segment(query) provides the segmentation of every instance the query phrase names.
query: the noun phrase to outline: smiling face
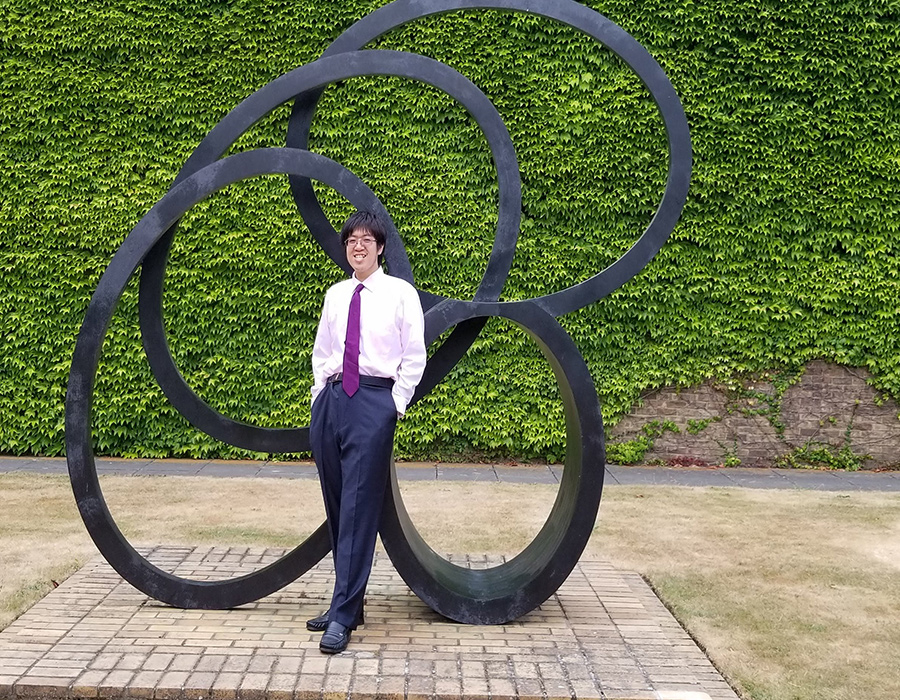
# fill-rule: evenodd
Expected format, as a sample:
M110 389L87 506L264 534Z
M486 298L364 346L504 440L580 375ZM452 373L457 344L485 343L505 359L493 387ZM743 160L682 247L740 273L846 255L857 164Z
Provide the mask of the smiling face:
M368 229L358 228L352 231L346 240L345 246L347 259L359 280L363 281L379 267L379 256L383 253L384 245L378 245L376 239Z

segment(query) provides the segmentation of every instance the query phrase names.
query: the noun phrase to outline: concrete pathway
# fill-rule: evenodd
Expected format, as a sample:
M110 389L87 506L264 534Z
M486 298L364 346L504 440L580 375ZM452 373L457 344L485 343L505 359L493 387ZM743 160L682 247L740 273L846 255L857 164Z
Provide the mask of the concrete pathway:
M822 490L829 491L879 491L900 492L900 471L886 472L861 472L750 468L715 468L627 466L607 465L605 485L645 485L733 487ZM143 476L188 476L317 479L316 470L311 462L201 460L97 459L97 473ZM397 472L400 480L478 481L512 483L558 483L562 473L562 466L514 466L501 464L409 463L397 463ZM65 458L0 457L0 473L17 471L47 474L67 474Z

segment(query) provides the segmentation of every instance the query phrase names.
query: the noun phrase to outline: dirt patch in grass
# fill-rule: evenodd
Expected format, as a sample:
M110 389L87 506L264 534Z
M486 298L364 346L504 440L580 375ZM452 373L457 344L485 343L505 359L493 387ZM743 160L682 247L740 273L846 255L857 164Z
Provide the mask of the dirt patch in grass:
M725 674L752 700L896 700L900 695L900 574L900 494L668 487L608 487L605 493L598 522L585 556L611 560L616 566L641 572ZM323 512L317 482L296 480L102 477L111 510L132 543L295 545L322 522ZM7 623L95 552L77 513L66 478L15 474L0 476L0 627ZM413 521L437 551L516 554L526 545L541 526L557 493L555 486L460 482L405 482L401 488Z

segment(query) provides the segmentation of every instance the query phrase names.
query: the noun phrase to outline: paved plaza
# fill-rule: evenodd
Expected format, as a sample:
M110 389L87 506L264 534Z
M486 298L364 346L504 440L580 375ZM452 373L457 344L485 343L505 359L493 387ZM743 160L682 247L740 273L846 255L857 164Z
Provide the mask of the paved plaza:
M98 556L0 633L0 697L54 700L89 698L157 698L169 700L337 700L362 697L383 700L549 698L607 698L611 700L736 700L736 695L641 578L600 561L582 561L557 593L537 610L507 625L479 626L456 624L434 613L408 590L385 555L378 555L369 584L365 625L355 632L347 652L329 657L318 652L319 635L305 630L305 620L327 608L331 577L329 558L282 591L254 603L223 611L179 610L155 602L126 583ZM281 556L285 549L155 547L141 551L160 567L194 579L229 578L259 568ZM492 567L501 561L484 558L467 565Z

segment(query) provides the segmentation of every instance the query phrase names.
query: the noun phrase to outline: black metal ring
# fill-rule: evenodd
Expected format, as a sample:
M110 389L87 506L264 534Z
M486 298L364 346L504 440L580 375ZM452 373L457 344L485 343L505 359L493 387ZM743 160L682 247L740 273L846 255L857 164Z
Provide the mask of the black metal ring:
M390 51L361 51L323 58L294 70L273 81L251 95L226 115L200 144L182 169L176 183L217 159L250 127L280 105L311 89L339 80L368 75L394 75L418 80L439 88L460 102L473 116L486 136L496 162L502 166L502 182L506 190L520 192L514 149L507 130L498 112L478 88L455 70L434 60L413 54ZM154 247L142 265L139 306L143 345L152 371L168 399L191 424L216 439L235 446L259 452L293 452L309 449L298 445L298 430L260 427L237 421L214 410L191 389L178 370L167 341L162 309L162 291L168 254L177 221ZM389 218L389 229L385 255L391 274L414 284L406 249ZM319 240L328 255L348 271L348 263L333 229L330 236ZM469 332L480 330L469 326Z
M692 163L689 128L683 109L673 86L656 60L626 31L601 14L572 0L547 0L539 4L529 0L395 0L360 19L339 36L323 53L323 57L354 51L392 30L420 18L462 10L487 9L521 12L556 20L588 35L620 57L647 87L662 116L668 137L669 163L667 185L656 213L643 233L625 254L605 269L577 285L531 300L553 316L560 316L599 300L635 276L657 253L673 230L685 203L689 185ZM518 233L519 211L515 209L515 219L506 215L505 202L511 202L501 183L496 240L487 268L475 296L476 301L498 300L508 274ZM484 319L472 319L457 326L435 353L413 399L413 403L434 388L458 362L478 336L484 325ZM333 230L308 180L291 178L292 193L302 217L317 238L326 239ZM293 109L286 142L289 147L307 148L312 120L324 87L298 96ZM422 299L426 310L441 297ZM514 194L520 202L521 190Z
M667 132L669 153L668 178L664 194L655 215L641 236L622 257L587 280L566 289L534 299L535 303L554 316L560 316L601 299L635 276L657 253L670 235L681 214L688 192L692 161L689 128L681 103L671 83L658 63L630 34L603 15L573 0L545 0L539 3L532 0L395 0L363 17L341 34L323 53L323 57L359 49L391 30L420 18L461 10L492 9L526 13L556 20L588 35L620 57L643 82L658 107ZM502 250L493 252L475 300L497 300L511 264L512 251L506 249L507 237L500 234L506 230L502 218L498 222L498 238L503 246ZM306 148L312 118L322 90L300 96L295 104L288 132L287 146ZM310 228L329 226L310 184L293 178L292 187L299 210Z
M381 535L385 549L398 572L410 588L434 610L453 620L474 624L501 624L533 610L557 590L575 566L593 530L602 494L605 459L602 417L591 375L574 342L554 318L532 302L516 304L448 300L432 308L426 315L426 336L429 343L457 323L474 318L504 317L523 328L538 345L553 369L565 410L567 434L567 451L562 479L553 507L541 530L523 551L502 565L487 569L468 569L453 564L435 552L419 534L405 509L394 470L382 518Z
M297 578L323 558L330 550L330 537L324 523L299 546L279 560L254 573L224 581L195 581L172 575L153 565L130 545L118 528L105 502L97 475L91 436L91 408L95 378L106 332L120 298L132 276L161 236L193 206L225 186L248 178L270 174L293 174L314 178L334 188L358 208L377 212L389 221L389 216L370 189L343 166L323 156L296 149L257 149L237 154L211 164L175 185L138 223L117 251L94 292L77 339L69 380L66 402L66 445L69 474L78 507L90 535L104 557L125 580L151 597L177 607L215 609L230 608L259 598L278 590ZM308 428L289 432L294 449L309 449Z

